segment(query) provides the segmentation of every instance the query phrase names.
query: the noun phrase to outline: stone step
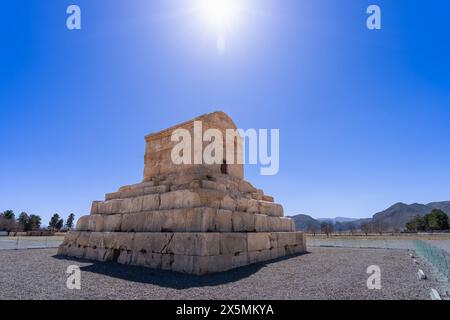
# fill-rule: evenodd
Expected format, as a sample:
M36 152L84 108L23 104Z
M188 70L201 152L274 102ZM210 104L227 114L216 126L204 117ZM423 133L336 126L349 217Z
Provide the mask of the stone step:
M143 195L136 195L130 198L116 199L101 201L93 201L91 209L91 214L118 214L135 213L143 211L187 208L206 207L236 211L263 214L271 216L282 217L284 214L282 205L262 200L257 200L250 198L240 197L240 198L223 191L200 188L198 189L189 189ZM150 189L156 187L146 187Z
M103 261L115 261L119 263L142 266L199 275L229 270L237 267L278 258L282 256L306 252L306 240L303 232L279 233L125 233L79 232L75 231L68 234L59 249L57 254Z
M77 230L84 231L103 231L112 232L116 231L125 232L159 232L163 231L178 232L290 232L295 231L295 225L293 220L289 218L268 216L268 215L250 213L204 207L190 208L148 211L126 214L113 214L109 215L99 214L84 216L79 219L77 223Z

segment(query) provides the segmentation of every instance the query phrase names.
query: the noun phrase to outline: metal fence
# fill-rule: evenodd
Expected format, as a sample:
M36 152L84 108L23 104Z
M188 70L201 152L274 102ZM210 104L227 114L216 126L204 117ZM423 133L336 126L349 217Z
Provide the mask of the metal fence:
M314 247L362 248L393 249L407 249L416 251L421 256L427 260L433 267L450 281L450 241L420 240L379 239L335 239L331 238L327 239L316 239L312 237L307 237L307 246Z
M435 268L449 280L450 280L450 252L447 251L433 245L428 242L420 240L415 240L414 243L415 251L424 258Z
M307 237L307 246L316 247L331 247L354 248L367 248L390 249L414 249L414 240L384 239L370 239L365 238L357 239L335 239L331 238L327 239L319 238Z
M0 237L0 250L9 250L32 249L57 248L63 241L64 237L59 236L37 237L24 237L19 236L17 237Z

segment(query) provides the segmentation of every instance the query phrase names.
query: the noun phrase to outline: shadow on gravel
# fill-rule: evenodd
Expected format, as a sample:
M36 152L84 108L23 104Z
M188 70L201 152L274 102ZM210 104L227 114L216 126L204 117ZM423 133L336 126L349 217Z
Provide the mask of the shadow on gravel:
M179 289L186 289L195 287L214 286L235 282L248 277L257 272L262 268L268 265L307 254L307 253L293 255L250 265L224 272L201 276L192 275L174 272L135 266L124 265L113 262L97 262L88 260L55 255L53 258L64 260L92 263L90 265L81 267L80 270L108 276L128 281L155 285L168 288Z

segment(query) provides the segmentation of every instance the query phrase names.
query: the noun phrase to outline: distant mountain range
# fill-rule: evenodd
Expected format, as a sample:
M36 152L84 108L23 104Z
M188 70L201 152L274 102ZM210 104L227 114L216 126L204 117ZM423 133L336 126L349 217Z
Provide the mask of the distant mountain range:
M334 218L320 218L316 219L317 221L322 222L327 221L325 222L330 222L334 223L338 222L341 223L352 222L357 220L359 219L351 218L341 217L338 217Z
M389 230L403 230L408 222L415 216L422 216L429 213L434 209L439 209L450 215L450 201L443 201L441 202L434 202L426 204L421 204L415 203L410 205L399 202L380 212L374 214L372 218L362 219L357 219L341 217L331 218L325 218L315 219L310 216L302 214L296 215L291 217L294 221L298 230L303 230L303 231L315 229L320 230L320 224L323 222L330 222L343 231L349 230L352 227L359 229L363 223L370 222L376 222L382 224L384 229Z

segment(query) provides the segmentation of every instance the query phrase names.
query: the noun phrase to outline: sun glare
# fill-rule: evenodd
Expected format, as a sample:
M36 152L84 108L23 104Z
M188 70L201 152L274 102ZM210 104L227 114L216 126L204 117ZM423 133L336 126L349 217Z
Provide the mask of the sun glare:
M239 0L198 0L198 9L202 17L207 23L211 27L216 29L221 32L225 31L231 27L233 22L237 17L239 9L238 2L239 4Z

